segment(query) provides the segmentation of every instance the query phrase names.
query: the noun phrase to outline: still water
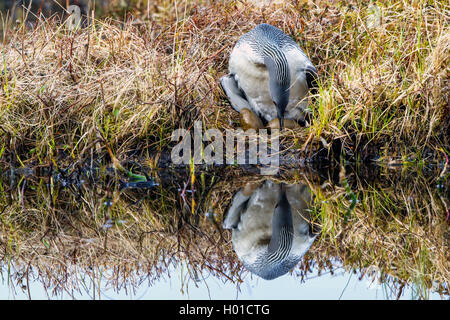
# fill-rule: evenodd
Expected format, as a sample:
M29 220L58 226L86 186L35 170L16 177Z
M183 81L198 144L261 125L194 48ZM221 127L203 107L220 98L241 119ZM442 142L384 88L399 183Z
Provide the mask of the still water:
M2 172L0 206L2 229L0 234L1 246L1 266L0 299L318 299L448 299L449 260L448 185L434 174L387 170L380 167L356 171L351 168L340 168L338 173L331 171L299 170L287 171L276 177L260 176L230 169L215 171L148 171L145 183L132 182L109 168L95 169L84 167L57 171L13 170Z
M409 286L405 288L401 296L397 297L396 289L385 283L381 283L370 277L365 277L359 281L359 275L346 271L342 268L335 270L333 275L328 272L320 274L315 270L302 281L293 274L288 274L274 280L265 280L248 274L242 283L237 284L219 279L205 272L199 279L193 280L186 271L186 266L179 264L170 267L165 275L156 280L142 279L142 283L126 288L116 289L107 280L107 275L95 285L89 280L78 290L72 290L53 292L53 287L48 288L38 280L31 282L29 293L27 287L22 288L13 284L4 277L0 285L0 300L25 300L30 298L34 300L44 300L48 299L57 300L73 299L84 300L100 299L105 300L182 300L186 299L253 300L348 300L387 300L398 299L404 300L417 299L420 295L416 286ZM441 295L435 292L427 292L427 299L434 300L448 299L448 295ZM5 265L3 267L3 275L7 274Z

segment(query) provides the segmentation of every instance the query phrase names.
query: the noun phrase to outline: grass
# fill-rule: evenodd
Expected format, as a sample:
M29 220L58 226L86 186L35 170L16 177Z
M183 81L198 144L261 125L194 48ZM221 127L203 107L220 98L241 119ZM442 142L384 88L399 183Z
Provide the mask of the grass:
M376 159L405 162L420 159L427 161L443 161L445 154L449 154L448 69L450 38L447 7L444 2L417 1L411 6L397 0L373 5L320 1L314 5L305 1L262 7L237 2L179 1L174 6L163 0L148 6L145 1L135 2L134 13L121 20L99 19L85 28L70 32L58 18L40 19L31 30L23 24L13 25L6 30L2 48L2 74L0 102L0 145L5 149L2 160L27 165L33 163L48 163L61 152L77 160L87 158L92 147L104 155L108 152L97 136L100 130L118 158L133 150L152 150L153 154L170 147L170 135L174 128L190 128L195 119L201 120L205 127L225 129L237 126L238 116L222 98L223 94L218 85L218 78L227 71L227 59L236 39L259 23L267 22L279 27L296 40L318 68L320 75L320 90L311 106L313 120L310 127L284 134L304 148L332 147L334 141L340 141L346 157L359 160Z

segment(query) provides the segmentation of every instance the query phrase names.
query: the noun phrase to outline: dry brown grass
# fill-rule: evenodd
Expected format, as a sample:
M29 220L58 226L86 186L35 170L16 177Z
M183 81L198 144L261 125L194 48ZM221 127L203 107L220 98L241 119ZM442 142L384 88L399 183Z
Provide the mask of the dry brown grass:
M321 83L318 97L311 107L314 117L311 127L291 133L299 146L327 141L327 148L334 139L340 139L348 156L365 158L377 156L434 160L443 158L443 151L448 153L448 82L449 38L448 9L443 2L417 2L411 6L398 1L378 4L379 12L366 5L299 1L262 7L243 2L179 1L176 7L166 0L147 6L146 1L140 1L134 14L124 22L108 19L98 20L89 27L71 32L56 19L42 20L31 30L19 25L9 31L2 49L3 74L0 101L1 143L9 154L8 161L26 160L48 161L61 150L65 150L74 158L82 158L98 142L97 129L104 133L117 155L121 155L130 150L148 148L157 151L169 144L170 134L175 127L191 127L194 119L202 120L206 127L228 128L236 126L237 115L222 99L217 79L227 71L227 58L238 37L259 23L267 22L279 27L296 40L319 68Z

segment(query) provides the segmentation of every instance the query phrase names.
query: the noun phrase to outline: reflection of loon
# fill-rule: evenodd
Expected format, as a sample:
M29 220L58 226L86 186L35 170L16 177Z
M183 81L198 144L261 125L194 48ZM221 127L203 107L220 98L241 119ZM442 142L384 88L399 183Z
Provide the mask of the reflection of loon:
M267 280L273 279L285 274L297 264L313 242L316 236L312 233L312 229L307 220L309 216L306 210L310 207L311 195L309 188L305 185L280 185L268 180L263 183L258 189L252 192L247 191L249 184L234 196L223 225L227 229L232 229L232 241L235 252L246 268L253 273Z

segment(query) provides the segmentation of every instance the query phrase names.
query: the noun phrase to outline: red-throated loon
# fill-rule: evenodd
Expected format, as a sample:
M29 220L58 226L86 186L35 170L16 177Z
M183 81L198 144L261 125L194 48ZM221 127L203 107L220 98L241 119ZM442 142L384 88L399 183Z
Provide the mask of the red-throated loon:
M279 29L269 24L261 24L241 37L236 44L231 53L229 60L229 74L220 78L220 83L232 107L239 112L245 108L250 110L258 116L268 122L278 117L280 128L282 128L283 119L301 120L307 105L306 97L309 89L315 87L317 78L317 70L309 59L296 42Z

